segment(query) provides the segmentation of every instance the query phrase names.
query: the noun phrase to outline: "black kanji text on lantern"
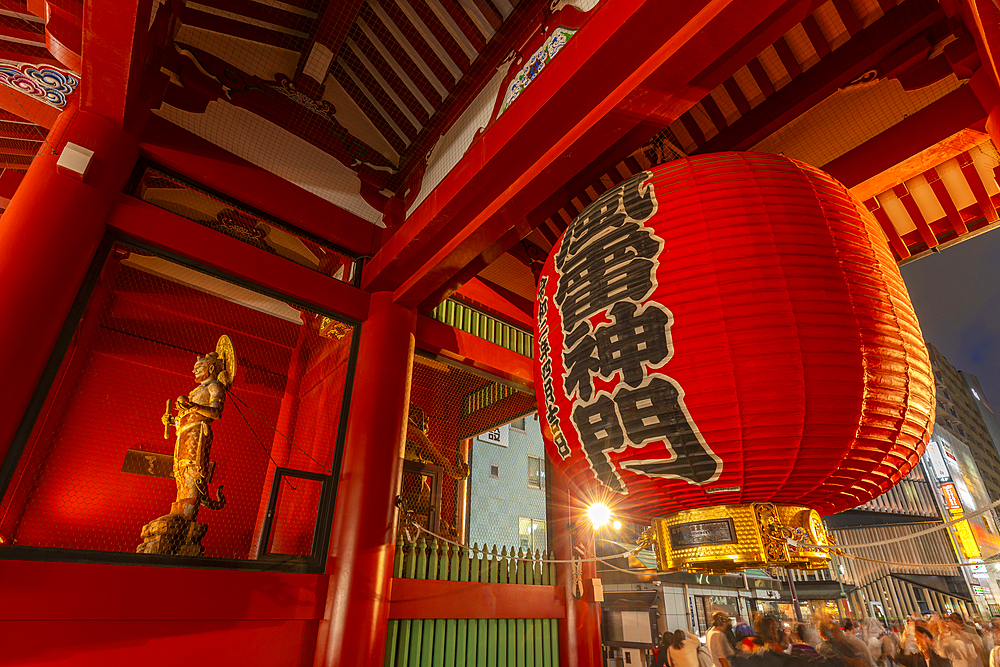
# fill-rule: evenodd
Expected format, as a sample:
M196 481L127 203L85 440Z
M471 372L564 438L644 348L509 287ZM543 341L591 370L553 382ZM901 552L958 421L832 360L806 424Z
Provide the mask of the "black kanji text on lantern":
M643 223L657 212L656 194L648 171L628 179L590 204L569 226L553 259L559 277L551 304L559 312L564 339L561 351L563 366L562 389L572 405L570 421L578 433L585 457L599 482L608 489L621 494L629 493L619 471L624 470L649 477L676 478L699 486L719 479L723 461L709 448L684 404L682 387L659 370L674 354L670 331L674 319L667 307L651 298L657 287L657 269L665 241ZM547 279L539 283L539 341L547 421L560 434L550 357ZM637 450L633 456L611 459L610 452L623 452L630 447ZM618 383L609 390L596 388L595 379ZM564 459L570 452L564 439L556 445Z

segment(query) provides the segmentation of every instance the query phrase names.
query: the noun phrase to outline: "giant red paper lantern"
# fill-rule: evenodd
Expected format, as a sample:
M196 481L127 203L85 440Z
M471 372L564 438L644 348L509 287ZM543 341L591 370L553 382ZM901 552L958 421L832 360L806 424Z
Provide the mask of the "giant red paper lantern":
M540 413L552 429L551 462L592 499L607 498L617 513L642 520L698 507L755 503L791 503L827 514L862 504L892 487L916 464L930 435L934 411L934 381L919 326L892 254L874 217L831 176L799 162L776 155L727 153L677 160L643 172L601 195L571 223L542 268L536 306L536 383Z

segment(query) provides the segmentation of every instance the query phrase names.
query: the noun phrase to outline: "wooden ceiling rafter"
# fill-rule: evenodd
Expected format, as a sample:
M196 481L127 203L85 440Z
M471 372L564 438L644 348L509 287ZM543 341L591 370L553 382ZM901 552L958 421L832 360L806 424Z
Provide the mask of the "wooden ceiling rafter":
M910 256L909 249L898 232L882 206L875 197L864 202L866 206L876 219L897 256L904 259Z
M249 2L237 0L198 0L197 4L201 5L256 21L295 31L303 31L316 19L316 13L305 9L301 12L290 11L281 7L255 2ZM338 3L330 2L331 7Z
M695 45L678 47L669 39L660 52L693 59L684 70L673 70L665 64L646 64L640 69L623 63L620 49L616 58L620 68L631 73L635 81L646 80L627 101L628 110L611 112L625 88L618 88L595 107L587 104L587 98L603 93L594 82L608 83L595 75L587 76L589 51L583 39L592 25L604 24L591 34L608 34L611 24L597 20L608 10L613 17L615 1L604 4L574 39L576 62L567 61L566 69L587 80L588 92L572 88L575 108L594 108L586 124L575 128L569 137L557 140L550 128L542 162L528 168L516 166L534 157L535 149L527 138L519 142L507 136L510 131L528 133L537 124L532 117L557 114L562 123L572 125L575 112L560 108L564 98L550 99L539 93L520 99L516 108L521 125L500 122L487 129L463 160L474 154L484 160L502 160L505 169L518 171L517 187L498 194L499 199L484 208L483 201L468 207L470 228L460 229L467 216L462 208L464 196L452 196L450 189L481 171L461 163L438 187L435 195L419 207L396 233L366 268L366 285L391 284L399 277L410 275L395 290L397 300L404 304L418 304L421 309L431 307L468 277L468 273L526 235L548 218L534 214L553 192L560 205L549 210L555 212L570 197L562 183L573 180L583 165L594 165L595 174L579 184L589 186L622 159L621 155L608 159L617 140L641 124L647 124L652 134L682 113L682 91L697 79L714 80L721 72L715 68L726 66L727 72L718 79L718 85L732 74L729 62L747 52L743 64L802 19L785 23L789 11L804 4L800 2L693 8L713 17L708 24L677 39L696 34L699 52L694 54ZM742 28L728 24L730 12L742 12L744 23L767 24L758 47L758 32L751 36L731 37ZM410 262L419 261L416 246L429 242L440 249L419 268L410 269ZM644 10L657 11L650 5L628 10L630 29L639 27ZM712 39L712 29L726 24L727 40L716 40L717 50L708 49L704 41ZM480 200L492 195L492 185L467 186L455 192L477 191ZM641 39L632 38L623 50L639 57ZM546 77L547 87L559 91L561 73ZM502 142L522 154L502 159ZM561 70L558 59L553 61L553 73ZM665 30L661 14L657 14L661 31ZM680 13L673 20L683 21L688 15ZM735 51L729 38L740 43ZM663 91L675 91L676 99ZM500 183L515 182L494 177ZM522 235L510 238L515 229ZM529 101L543 105L538 110ZM458 179L450 176L464 171Z
M383 18L366 3L359 15L354 27L360 35L352 33L352 37L370 59L377 56L387 63L395 63L389 67L395 72L397 67L403 74L397 74L401 80L403 75L431 105L434 110L447 94L447 90L419 57L404 46L405 36L396 30L390 30L383 22Z
M730 124L706 141L695 141L697 147L693 153L699 154L733 150L746 150L866 71L876 66L878 62L934 24L946 18L935 0L907 0L889 11L836 50L831 50L821 31L815 37L810 34L810 41L821 58L819 62L770 95L738 120Z
M938 245L938 241L928 222L920 210L911 194L905 184L899 184L892 189L892 191L903 205L907 213L910 217L924 242L929 247L934 247Z
M964 235L969 231L966 223L955 205L945 184L941 179L940 174L935 166L923 173L923 176L930 185L936 198L941 205L952 228L959 235Z
M294 35L265 26L251 23L205 11L189 6L182 11L182 20L185 25L231 36L259 43L299 52L307 41L304 35Z

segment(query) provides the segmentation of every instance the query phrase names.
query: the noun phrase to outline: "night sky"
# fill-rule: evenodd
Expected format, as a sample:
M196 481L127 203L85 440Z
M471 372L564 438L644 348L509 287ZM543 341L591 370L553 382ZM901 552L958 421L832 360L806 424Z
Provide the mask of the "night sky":
M986 394L985 399L994 410L1000 410L1000 230L993 230L984 234L901 267L901 272L906 283L926 341L936 347L954 367L977 376Z

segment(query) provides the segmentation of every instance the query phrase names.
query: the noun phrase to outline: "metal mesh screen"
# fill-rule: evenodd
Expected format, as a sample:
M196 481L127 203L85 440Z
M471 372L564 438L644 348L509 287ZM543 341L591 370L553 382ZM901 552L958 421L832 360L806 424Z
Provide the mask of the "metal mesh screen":
M352 362L353 326L120 243L108 258L0 507L0 534L6 547L29 547L138 554L130 558L175 559L182 556L248 560L319 553L314 537L319 509L330 502L328 485L340 437L344 394Z
M511 386L419 354L414 365L402 496L419 521L441 535L472 545L532 551L547 549L545 517L545 453L535 412L534 395Z

